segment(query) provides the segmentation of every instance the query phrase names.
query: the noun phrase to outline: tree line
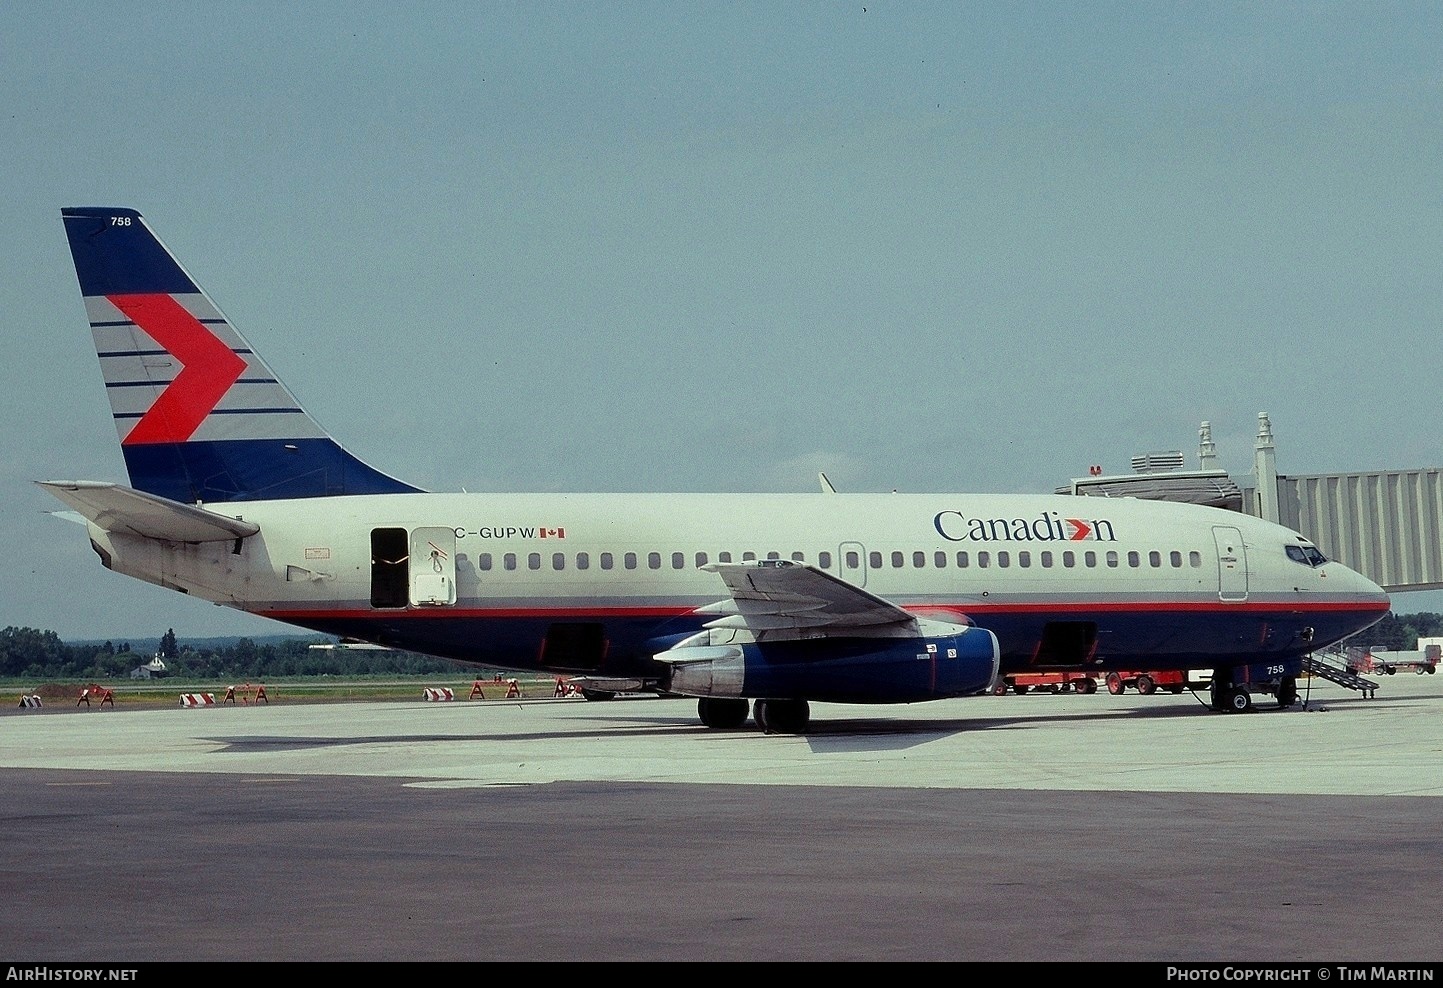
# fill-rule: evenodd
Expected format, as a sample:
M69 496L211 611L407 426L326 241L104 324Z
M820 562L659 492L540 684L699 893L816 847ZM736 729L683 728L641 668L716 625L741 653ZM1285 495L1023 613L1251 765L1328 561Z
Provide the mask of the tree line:
M106 641L100 644L68 645L53 631L11 626L0 632L0 676L34 679L88 679L125 678L157 657L163 661L165 676L206 679L246 679L256 681L291 676L437 675L475 672L476 666L404 651L311 649L311 644L335 644L335 638L311 637L260 643L244 637L222 644L187 644L177 641L173 629L166 630L155 653L134 651L129 641Z
M168 676L204 679L228 678L260 681L288 676L434 675L476 672L477 666L403 651L311 649L312 644L335 644L335 638L311 637L260 643L244 636L231 643L186 645L178 641L172 628L165 631L155 655L133 651L129 642L106 641L100 644L68 645L52 631L10 626L0 632L0 676L36 679L87 679L122 678L159 656ZM1426 612L1404 615L1389 614L1350 643L1391 650L1414 650L1420 637L1443 637L1443 613Z

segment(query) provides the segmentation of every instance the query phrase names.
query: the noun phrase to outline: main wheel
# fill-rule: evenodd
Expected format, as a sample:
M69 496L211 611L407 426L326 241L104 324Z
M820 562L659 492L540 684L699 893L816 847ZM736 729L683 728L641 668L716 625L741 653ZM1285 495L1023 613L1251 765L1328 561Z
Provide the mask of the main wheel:
M698 715L704 726L715 729L734 729L740 727L746 720L749 710L749 704L747 699L708 697L698 699Z
M753 704L753 717L766 734L804 734L809 726L809 706L806 700L774 699L760 699Z

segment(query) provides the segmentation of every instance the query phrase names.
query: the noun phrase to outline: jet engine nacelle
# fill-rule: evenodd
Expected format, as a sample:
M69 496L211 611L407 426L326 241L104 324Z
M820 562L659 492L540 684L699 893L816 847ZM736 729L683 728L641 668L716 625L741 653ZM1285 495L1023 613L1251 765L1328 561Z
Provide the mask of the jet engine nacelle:
M973 695L987 691L997 675L1000 651L995 635L983 628L954 626L958 630L952 634L904 638L859 638L683 645L656 656L672 667L666 691L688 696L792 698L829 702L900 703Z

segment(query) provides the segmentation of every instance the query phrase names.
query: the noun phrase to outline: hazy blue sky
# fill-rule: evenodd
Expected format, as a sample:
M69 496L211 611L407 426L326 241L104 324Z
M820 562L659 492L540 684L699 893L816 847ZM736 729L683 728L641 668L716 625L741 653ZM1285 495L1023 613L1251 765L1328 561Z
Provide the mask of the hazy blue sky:
M1211 421L1223 467L1248 474L1259 411L1271 414L1282 473L1437 466L1440 457L1439 335L1443 306L1443 7L1435 3L830 3L230 3L17 2L0 5L0 190L7 224L0 289L5 319L0 624L55 629L63 638L278 633L289 629L102 571L80 528L44 514L61 506L32 483L39 479L126 480L58 213L67 205L136 207L320 422L375 467L426 488L511 491L814 491L820 469L846 491L1049 491L1095 464L1124 473L1133 453L1179 448L1195 466L1199 422ZM1398 596L1398 611L1438 610L1435 594Z

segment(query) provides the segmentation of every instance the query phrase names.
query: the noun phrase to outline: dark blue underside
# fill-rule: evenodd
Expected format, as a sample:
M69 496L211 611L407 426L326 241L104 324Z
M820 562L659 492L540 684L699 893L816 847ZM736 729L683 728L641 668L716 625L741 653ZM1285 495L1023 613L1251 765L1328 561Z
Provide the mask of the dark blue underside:
M136 489L184 503L207 503L365 494L414 493L417 489L374 470L329 439L270 439L128 445L122 447L131 484Z
M1083 609L1046 615L997 613L976 616L976 623L997 635L1002 652L1002 672L1147 670L1205 670L1299 658L1357 631L1377 616L1374 612L1322 611L1303 615L1294 610L1242 611L1221 606L1209 611L1171 611L1152 609L1129 612L1090 613ZM605 657L594 665L567 665L542 662L542 643L553 624L587 622L588 615L571 613L539 617L495 618L427 613L377 611L328 617L284 618L287 622L329 634L360 639L467 662L506 668L660 678L666 667L650 658L700 627L700 618L591 618L604 625ZM1095 621L1098 626L1098 647L1089 662L1073 664L1041 664L1033 661L1047 621ZM1304 626L1314 629L1313 642L1305 641L1299 633Z

